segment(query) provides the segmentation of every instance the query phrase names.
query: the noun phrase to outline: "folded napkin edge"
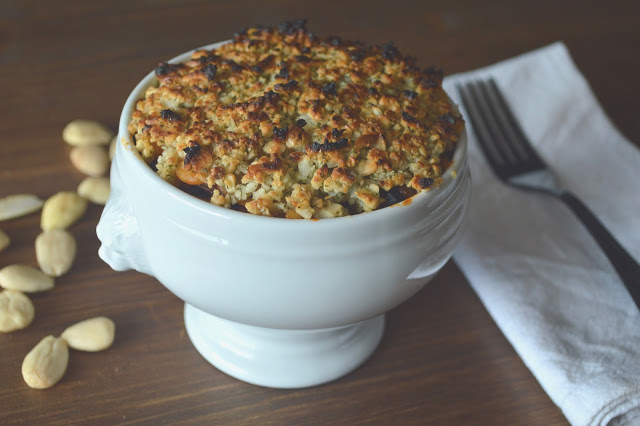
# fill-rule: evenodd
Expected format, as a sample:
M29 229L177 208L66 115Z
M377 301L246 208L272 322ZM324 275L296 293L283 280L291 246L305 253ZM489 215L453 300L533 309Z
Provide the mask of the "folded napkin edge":
M588 423L591 426L608 425L617 418L627 424L627 422L640 415L640 411L632 412L640 409L638 402L640 399L640 386L636 386L635 388L627 392L612 400L598 411L594 415ZM633 415L633 418L623 418L627 415Z
M578 91L580 100L595 107L587 112L592 116L599 115L598 122L599 130L609 138L621 139L629 146L633 146L623 135L606 114L597 99L590 84L577 68L566 44L560 40L548 45L519 55L482 68L448 76L444 83L457 100L454 82L474 77L495 76L497 80L509 81L507 85L517 93L529 79L536 80L536 74L542 70L555 81L556 89L561 95L568 90L574 89ZM596 383L581 383L558 378L554 371L555 367L541 366L535 360L536 356L530 344L518 348L518 339L513 340L508 338L511 344L551 398L562 410L570 422L577 424L604 424L631 411L635 413L639 398L637 385L633 380L624 380L610 387L592 389L597 395L584 399L584 392ZM489 305L499 300L496 296L495 291L503 291L494 285L479 282L472 286L504 334L504 327L513 320L504 315L505 311L504 306L493 312ZM461 243L462 253L456 251L454 258L471 284L477 279L476 272L481 272L486 266L476 265L470 259L473 253L468 252L470 248ZM538 89L545 86L546 82L538 75ZM528 95L544 94L549 98L549 92L545 93L529 90ZM533 111L529 104L527 112ZM474 272L471 278L468 272Z

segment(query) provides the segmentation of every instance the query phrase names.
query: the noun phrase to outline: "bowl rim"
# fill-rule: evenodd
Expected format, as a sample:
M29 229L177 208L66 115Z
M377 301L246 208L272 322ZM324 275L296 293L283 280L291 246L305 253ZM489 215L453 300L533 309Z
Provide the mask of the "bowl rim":
M353 225L353 220L364 223L377 222L398 214L398 210L409 211L425 205L453 183L461 181L465 172L467 159L467 131L465 126L459 136L450 167L444 173L440 184L426 192L420 192L399 203L369 212L332 218L294 220L285 218L256 215L237 211L216 205L193 196L178 188L154 173L138 152L128 132L128 125L137 101L142 98L147 88L153 85L157 80L153 70L140 80L129 94L123 107L119 121L118 132L118 145L117 150L122 151L123 159L127 159L127 167L135 167L145 179L155 183L172 198L189 207L219 218L240 220L273 225L277 223L289 223L296 227L315 226L329 226L333 224ZM210 50L231 42L231 39L199 47L180 54L166 62L175 63L186 61L195 51ZM459 112L457 104L449 97L451 104ZM128 155L127 151L134 155Z

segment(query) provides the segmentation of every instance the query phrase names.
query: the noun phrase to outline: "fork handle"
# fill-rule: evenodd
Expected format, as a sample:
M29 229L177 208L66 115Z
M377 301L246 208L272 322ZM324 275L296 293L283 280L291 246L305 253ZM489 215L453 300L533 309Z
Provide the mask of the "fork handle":
M637 306L640 307L640 266L609 232L584 203L572 194L564 191L559 197L564 201L582 222L597 242L619 275Z

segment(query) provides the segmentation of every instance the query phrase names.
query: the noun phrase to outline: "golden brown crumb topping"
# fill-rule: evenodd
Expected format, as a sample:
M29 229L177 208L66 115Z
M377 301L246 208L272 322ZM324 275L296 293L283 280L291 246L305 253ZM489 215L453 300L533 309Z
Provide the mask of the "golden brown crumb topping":
M391 43L378 47L332 37L321 39L307 32L303 20L281 24L278 28L251 28L236 34L233 41L210 51L196 51L186 63L161 63L155 71L159 84L147 89L144 98L138 101L128 128L140 153L162 177L190 193L218 205L255 214L291 218L324 218L367 212L396 203L440 183L443 171L450 165L452 154L464 123L441 87L442 73L434 68L420 69L413 58L403 56Z

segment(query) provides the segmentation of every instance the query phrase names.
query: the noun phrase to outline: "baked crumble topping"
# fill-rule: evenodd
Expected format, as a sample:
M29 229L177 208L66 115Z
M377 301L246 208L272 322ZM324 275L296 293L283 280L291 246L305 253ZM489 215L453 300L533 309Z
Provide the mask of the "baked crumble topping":
M367 212L397 203L421 191L427 191L441 182L443 171L448 168L464 122L442 89L442 72L436 68L419 69L414 58L403 56L392 43L379 47L333 37L320 38L308 32L302 20L280 24L277 28L250 28L237 33L232 41L215 49L196 51L186 63L162 63L154 70L159 84L147 89L144 98L138 101L128 129L141 155L161 177L190 193L217 205L259 215L293 218L327 218Z

